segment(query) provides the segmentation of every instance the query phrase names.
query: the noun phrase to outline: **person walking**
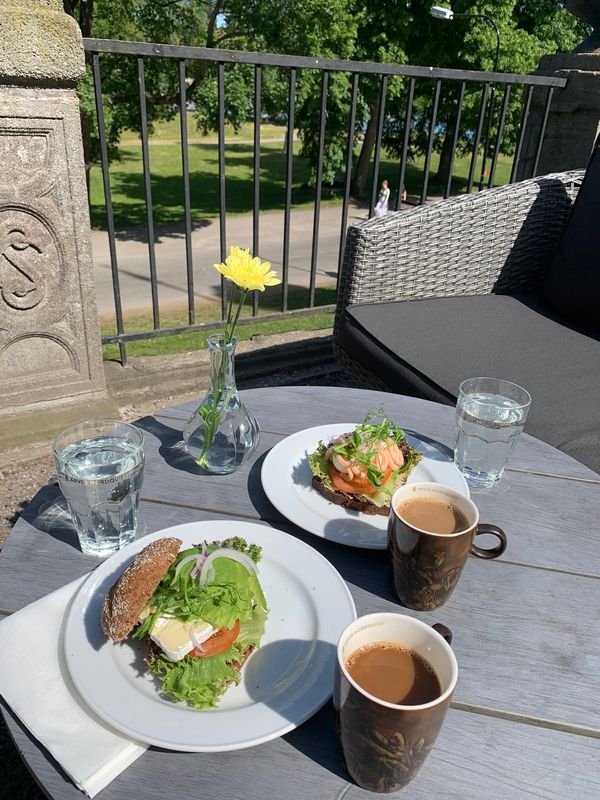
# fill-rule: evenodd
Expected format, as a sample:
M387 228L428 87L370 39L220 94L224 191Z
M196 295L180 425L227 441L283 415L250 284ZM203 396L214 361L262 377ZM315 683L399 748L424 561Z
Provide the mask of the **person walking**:
M378 197L377 203L374 210L376 217L383 217L387 214L390 191L387 180L382 180L381 187Z

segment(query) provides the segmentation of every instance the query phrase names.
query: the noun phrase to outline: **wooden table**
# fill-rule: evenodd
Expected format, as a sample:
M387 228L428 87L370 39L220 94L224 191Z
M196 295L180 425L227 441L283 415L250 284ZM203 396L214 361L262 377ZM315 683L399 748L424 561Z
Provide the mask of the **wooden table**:
M262 432L260 446L251 463L230 477L201 476L176 445L192 404L175 407L136 423L145 431L146 462L140 535L176 524L219 517L259 520L299 537L324 554L341 572L353 595L359 615L375 611L401 611L450 626L459 666L459 680L453 704L437 743L419 775L403 794L412 800L554 798L579 800L600 798L600 477L568 456L527 435L522 435L504 480L493 490L474 492L483 519L503 526L510 541L505 555L493 563L471 558L449 603L436 612L419 614L399 608L392 594L386 552L358 550L330 543L294 528L270 504L261 487L260 472L264 454L286 435L319 424L361 420L365 411L382 406L402 427L437 440L442 448L453 443L454 409L412 398L351 389L300 387L246 391L243 399L258 417ZM178 753L152 748L99 795L102 800L197 798L232 800L353 798L373 796L347 781L333 730L333 711L330 703L312 719L285 737L247 750L218 754ZM34 498L14 528L0 556L0 610L7 615L91 569L98 562L80 553L58 487L46 487ZM3 715L22 757L50 797L66 800L82 796L47 754L28 735L5 706Z

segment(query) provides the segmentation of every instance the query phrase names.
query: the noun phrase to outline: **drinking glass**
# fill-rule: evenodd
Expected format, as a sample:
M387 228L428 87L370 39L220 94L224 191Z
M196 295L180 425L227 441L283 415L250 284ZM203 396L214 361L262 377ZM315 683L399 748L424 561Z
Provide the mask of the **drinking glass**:
M454 460L472 488L490 488L500 481L517 439L523 429L531 403L531 396L525 389L514 383L501 379L480 377L465 380L460 384L456 410L457 427Z
M103 558L117 551L135 539L138 515L139 495L143 479L144 454L143 449L143 436L140 430L131 425L119 421L93 420L71 426L56 437L52 447L60 487L67 502L82 551L96 557Z

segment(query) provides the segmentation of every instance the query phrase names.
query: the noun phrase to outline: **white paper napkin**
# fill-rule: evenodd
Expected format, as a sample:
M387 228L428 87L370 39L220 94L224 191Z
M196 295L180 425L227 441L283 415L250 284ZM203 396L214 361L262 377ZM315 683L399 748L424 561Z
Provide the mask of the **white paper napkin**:
M0 621L0 693L30 732L50 752L77 786L92 798L146 751L146 746L117 733L98 718L83 702L71 681L65 661L61 631L64 615L73 597L87 576L86 575Z

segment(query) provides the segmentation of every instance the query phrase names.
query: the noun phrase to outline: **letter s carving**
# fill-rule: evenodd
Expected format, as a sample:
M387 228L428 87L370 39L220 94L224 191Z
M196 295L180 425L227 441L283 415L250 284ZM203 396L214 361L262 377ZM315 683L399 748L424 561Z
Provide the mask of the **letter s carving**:
M43 249L30 239L21 228L12 228L4 236L0 236L0 293L6 304L15 309L26 310L33 308L40 303L44 295L44 280L42 274L31 261L30 251L41 254ZM8 274L4 266L7 262L13 268Z

